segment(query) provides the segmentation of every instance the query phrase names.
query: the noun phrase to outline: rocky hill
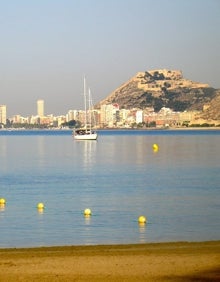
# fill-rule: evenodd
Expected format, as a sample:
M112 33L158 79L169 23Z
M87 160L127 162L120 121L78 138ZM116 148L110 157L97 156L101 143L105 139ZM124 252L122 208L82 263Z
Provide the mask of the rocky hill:
M205 120L220 120L220 90L216 90L216 94L214 98L210 101L210 103L206 105L205 110L200 114L200 118L203 118Z
M190 111L194 110L201 111L205 108L204 115L210 118L214 117L219 119L220 107L220 91L213 88L206 84L195 82L184 78L181 71L177 70L168 70L165 69L161 70L154 70L142 72L138 72L137 74L114 91L97 105L98 109L103 104L112 104L116 103L119 104L120 108L129 109L135 108L144 109L148 107L153 107L156 112L160 110L163 107L168 107L175 111Z

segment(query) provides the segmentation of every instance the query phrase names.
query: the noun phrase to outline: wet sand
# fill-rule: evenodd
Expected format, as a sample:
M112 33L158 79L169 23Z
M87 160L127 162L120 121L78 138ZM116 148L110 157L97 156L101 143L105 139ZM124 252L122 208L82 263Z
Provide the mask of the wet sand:
M0 249L0 281L6 282L15 281L101 281L184 281L220 281L220 241L190 243L186 242L172 243L163 243L124 245L88 246L52 247L13 249Z

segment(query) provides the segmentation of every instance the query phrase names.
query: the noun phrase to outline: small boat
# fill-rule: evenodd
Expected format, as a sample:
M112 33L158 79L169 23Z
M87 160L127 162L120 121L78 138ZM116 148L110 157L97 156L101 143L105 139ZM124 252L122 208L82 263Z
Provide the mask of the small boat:
M77 140L96 140L98 136L97 132L93 131L94 130L82 129L78 129L76 130L75 130L74 134L74 138Z
M75 140L96 140L98 136L97 132L96 131L92 129L92 104L90 88L88 91L88 94L86 88L86 82L84 77L84 97L85 115L85 120L84 124L85 124L83 128L78 128L74 130L73 135ZM87 107L88 109L88 119L87 116Z

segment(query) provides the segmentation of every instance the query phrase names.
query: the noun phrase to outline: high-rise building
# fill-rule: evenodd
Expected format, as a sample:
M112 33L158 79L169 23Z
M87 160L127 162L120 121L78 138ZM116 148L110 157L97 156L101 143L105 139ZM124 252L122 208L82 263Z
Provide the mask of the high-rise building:
M119 105L115 103L116 104L107 104L101 105L101 109L100 116L101 124L102 126L109 125L107 126L112 126L117 122L121 119L120 118L119 113L120 113L119 109Z
M6 105L0 105L0 123L2 124L6 124Z
M44 100L38 100L37 103L37 115L40 117L44 117Z

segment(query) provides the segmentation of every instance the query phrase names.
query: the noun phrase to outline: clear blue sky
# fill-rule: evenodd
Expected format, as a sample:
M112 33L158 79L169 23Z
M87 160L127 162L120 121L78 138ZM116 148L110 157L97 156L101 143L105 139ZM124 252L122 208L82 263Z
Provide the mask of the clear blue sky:
M0 104L7 104L8 117L18 113L24 116L36 114L36 99L45 99L45 114L65 114L70 109L83 109L83 76L86 75L88 84L90 85L94 103L103 99L123 83L140 71L162 68L182 70L185 78L210 84L213 88L220 88L220 0L113 0L109 1L99 0L39 0L35 1L25 0L9 0L0 2Z

